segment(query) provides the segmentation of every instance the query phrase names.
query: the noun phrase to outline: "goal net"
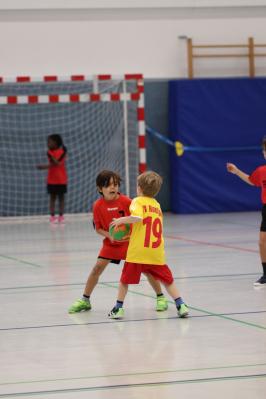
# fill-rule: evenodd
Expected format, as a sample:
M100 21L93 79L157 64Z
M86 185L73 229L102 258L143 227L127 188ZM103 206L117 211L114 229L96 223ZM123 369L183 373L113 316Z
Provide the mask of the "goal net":
M37 82L20 79L15 82L2 82L0 88L0 216L18 216L48 214L48 198L46 188L47 171L37 170L36 164L47 164L47 136L51 134L60 134L68 150L66 163L68 175L68 192L66 196L66 213L82 213L91 210L92 203L99 197L95 186L96 175L103 169L109 169L118 172L123 180L120 191L134 197L136 188L136 180L139 170L139 132L138 107L142 94L140 90L140 80L134 77L126 79L110 78L103 78L91 80L74 79L55 81L51 78L43 82Z

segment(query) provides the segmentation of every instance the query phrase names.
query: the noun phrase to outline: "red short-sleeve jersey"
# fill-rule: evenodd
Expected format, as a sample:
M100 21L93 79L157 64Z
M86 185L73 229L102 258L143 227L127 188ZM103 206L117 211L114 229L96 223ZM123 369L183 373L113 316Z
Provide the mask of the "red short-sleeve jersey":
M256 186L259 187L261 187L261 195L262 203L265 204L266 204L266 165L264 165L257 168L253 171L249 177L250 182Z
M111 201L107 201L103 198L97 199L93 205L93 218L94 224L96 229L101 229L107 231L109 230L109 226L113 219L121 217L130 215L129 207L131 203L131 199L124 195L120 194L116 200ZM100 252L99 257L110 259L117 259L115 260L125 259L127 251L128 246L128 242L111 242L108 238L104 238L103 242L103 246Z
M64 154L64 150L61 148L53 150L49 150L48 153L49 166L47 178L47 184L56 185L63 185L67 184L67 174L66 170L65 161L66 157L64 156L58 165L53 163L49 157L49 155L50 155L57 160L59 160L62 155Z

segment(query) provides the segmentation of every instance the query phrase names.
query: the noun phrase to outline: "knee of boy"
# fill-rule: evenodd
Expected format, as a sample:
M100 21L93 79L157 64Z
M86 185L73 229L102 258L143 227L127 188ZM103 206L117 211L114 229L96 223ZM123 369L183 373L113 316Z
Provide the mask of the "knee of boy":
M97 277L99 277L102 273L104 269L102 266L96 265L95 265L92 270L92 274Z

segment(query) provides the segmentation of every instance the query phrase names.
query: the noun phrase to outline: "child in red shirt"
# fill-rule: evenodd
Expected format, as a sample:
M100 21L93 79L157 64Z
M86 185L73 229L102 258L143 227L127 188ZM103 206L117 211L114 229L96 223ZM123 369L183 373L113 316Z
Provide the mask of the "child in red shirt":
M66 156L67 150L63 143L61 136L57 134L53 134L48 136L48 142L47 140L48 150L47 155L49 163L48 165L38 165L37 168L41 170L48 169L47 180L47 190L50 197L50 222L54 224L57 220L55 216L55 206L56 200L58 197L59 205L59 214L58 221L62 223L64 222L64 214L65 194L67 191L67 175L65 163Z
M227 168L228 172L236 175L242 180L248 184L256 186L261 188L261 198L263 206L262 209L262 220L260 228L259 244L260 254L261 261L263 270L263 275L253 284L256 286L266 286L266 224L266 165L262 165L257 168L249 175L245 173L239 169L235 165L231 163L227 163ZM264 158L266 159L266 138L264 138L262 143L263 153Z
M129 207L132 200L118 191L120 186L121 178L117 173L108 170L104 170L96 177L96 185L98 190L102 197L93 203L93 221L97 233L104 237L103 244L98 256L97 262L89 274L86 284L83 296L81 299L76 300L68 310L69 313L76 313L82 311L91 309L90 297L94 289L98 282L99 278L109 263L119 264L121 260L125 260L128 246L128 241L114 241L109 233L109 226L113 219L129 215ZM168 306L167 301L162 293L160 283L151 276L147 274L146 276L157 295L156 311L162 311L166 310Z

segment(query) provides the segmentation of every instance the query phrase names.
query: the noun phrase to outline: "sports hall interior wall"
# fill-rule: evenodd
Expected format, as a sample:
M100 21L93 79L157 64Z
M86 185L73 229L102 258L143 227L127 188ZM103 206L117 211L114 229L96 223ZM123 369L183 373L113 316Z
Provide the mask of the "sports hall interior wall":
M266 131L266 114L265 110L266 78L213 78L205 79L145 80L145 97L146 123L155 130L174 141L181 141L184 145L198 148L203 147L215 148L219 151L205 152L194 152L186 151L182 157L177 157L173 148L147 133L147 163L149 169L154 169L164 177L164 184L158 198L164 210L179 213L198 213L244 211L251 211L260 209L260 194L259 190L244 183L226 171L226 162L233 162L248 173L263 162L260 146L262 138ZM255 147L255 150L236 150L240 147ZM219 148L230 148L220 152Z
M120 75L126 73L142 72L145 78L145 108L147 124L165 135L169 135L168 122L168 80L187 78L187 66L186 37L191 37L196 44L207 43L246 43L249 36L253 36L257 43L265 43L266 31L266 7L259 1L233 1L213 0L198 2L192 0L180 1L151 0L135 1L82 1L83 9L80 1L69 1L67 9L60 0L51 2L28 0L13 0L12 2L0 1L0 26L1 76L29 76L58 75L106 73ZM147 135L147 155L148 167L156 170L164 176L164 184L159 197L164 210L171 210L169 151L167 145ZM217 62L211 59L207 62L198 60L195 65L196 77L217 76L240 76L248 72L247 62L239 58L232 62L220 60ZM265 59L260 58L256 66L256 75L263 75Z
M211 79L175 80L169 82L169 129L172 141L179 141L189 148L182 157L177 157L174 150L171 151L170 161L171 187L171 208L174 213L199 213L245 211L257 210L261 208L260 190L244 183L234 175L228 173L226 169L226 163L230 161L249 174L258 166L265 162L262 153L261 142L266 130L266 110L265 106L266 92L266 78L225 78L221 79Z

